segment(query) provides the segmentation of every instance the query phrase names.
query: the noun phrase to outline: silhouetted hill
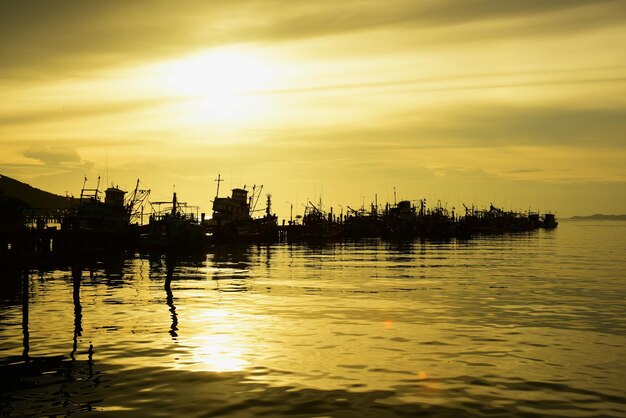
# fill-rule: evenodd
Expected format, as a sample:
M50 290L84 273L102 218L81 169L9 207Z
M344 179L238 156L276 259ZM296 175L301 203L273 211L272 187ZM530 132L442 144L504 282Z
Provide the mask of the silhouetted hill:
M0 174L0 197L4 197L20 201L32 208L45 208L56 209L69 207L71 199L41 190L6 176Z
M577 220L615 220L626 221L626 214L618 215L611 215L597 214L593 214L595 215L581 216L574 216L568 219Z

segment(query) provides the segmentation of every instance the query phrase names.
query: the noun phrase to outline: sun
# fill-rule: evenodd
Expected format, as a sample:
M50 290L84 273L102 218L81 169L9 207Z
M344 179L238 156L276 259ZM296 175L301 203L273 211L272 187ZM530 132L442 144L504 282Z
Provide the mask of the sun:
M199 97L221 97L238 95L262 89L270 82L272 73L268 65L258 56L252 53L233 50L215 50L209 52L181 59L170 64L168 69L169 75L168 86L176 93Z
M243 124L266 113L268 109L267 98L262 96L261 91L271 89L276 80L278 71L267 59L254 52L234 49L218 49L186 57L164 64L158 71L159 88L165 88L169 95L186 99L182 111L191 121L218 123L238 123Z

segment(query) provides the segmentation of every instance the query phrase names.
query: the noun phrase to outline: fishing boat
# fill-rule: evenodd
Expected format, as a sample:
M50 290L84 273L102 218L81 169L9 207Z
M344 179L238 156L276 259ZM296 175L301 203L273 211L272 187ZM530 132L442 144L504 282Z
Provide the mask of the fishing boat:
M368 211L363 207L359 209L354 209L347 205L347 212L345 217L343 217L343 236L350 239L377 238L383 233L383 225L382 220L378 213L377 204L372 204L370 210Z
M213 211L211 219L204 220L202 224L206 234L212 242L217 244L226 243L264 241L262 242L274 241L278 240L278 233L277 216L271 212L271 195L267 193L265 209L256 210L264 186L253 186L250 195L246 187L232 189L231 196L219 197L219 184L222 180L218 174L218 186L212 207ZM261 216L254 216L261 211L265 213Z
M150 202L153 210L149 218L149 224L143 228L139 243L142 248L153 250L165 250L169 251L201 249L204 243L204 232L198 216L198 208L179 201L176 192L173 193L171 201L160 201Z
M336 220L332 210L326 214L321 208L321 203L317 206L309 201L305 208L304 214L301 219L301 224L294 224L290 226L287 233L287 237L289 241L308 240L329 240L341 238L344 230L343 225Z
M64 245L71 249L78 251L93 249L111 249L126 246L133 241L133 230L131 226L131 221L138 213L138 208L149 194L149 190L139 190L139 179L134 191L126 197L127 192L113 185L104 190L104 200L100 191L100 176L95 188L86 188L86 176L81 191L80 198L74 201L61 223Z
M551 213L546 213L542 218L540 224L541 227L545 229L553 229L557 227L558 225L555 214Z

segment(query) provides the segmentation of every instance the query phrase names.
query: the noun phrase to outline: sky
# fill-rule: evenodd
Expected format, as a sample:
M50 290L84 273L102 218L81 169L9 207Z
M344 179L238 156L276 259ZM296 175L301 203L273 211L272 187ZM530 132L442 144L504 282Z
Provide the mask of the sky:
M272 195L273 209L282 218L302 212L308 200L339 212L377 202L423 199L451 207L494 205L515 210L555 211L559 217L597 213L626 214L626 1L472 1L426 0L396 1L358 0L301 2L265 0L163 1L7 1L0 4L0 173L54 193L78 195L86 175L89 186L113 184L132 191L138 178L142 187L151 189L151 200L168 200L175 189L179 199L210 214L218 173L223 180L220 195L235 187L262 185Z

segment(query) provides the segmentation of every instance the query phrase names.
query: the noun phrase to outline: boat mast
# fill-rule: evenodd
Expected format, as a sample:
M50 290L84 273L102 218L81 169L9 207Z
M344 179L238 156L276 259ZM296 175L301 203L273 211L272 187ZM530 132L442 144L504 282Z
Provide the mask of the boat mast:
M177 214L177 206L178 204L177 199L177 195L175 191L174 190L172 200L172 204L171 215L174 216Z
M132 194L128 200L127 206L126 209L128 218L128 222L130 222L133 212L135 204L137 197L139 184L140 180L138 179L137 178L136 186Z
M248 199L248 207L249 215L252 216L253 212L253 204L255 195L256 185L254 184L252 189L252 193L250 197ZM244 188L245 190L245 186L244 184Z
M87 180L87 176L85 174L83 185L81 191L80 199L82 200L82 199L84 195L85 188Z
M218 178L214 180L215 182L216 180L217 184L216 198L220 197L219 196L220 183L223 181L224 181L221 177L220 173L218 171Z
M98 195L100 182L101 178L99 174L98 178L97 185L95 192L95 199L98 200Z
M253 206L251 210L253 213L256 209L256 206L260 197L262 193L263 187L263 185L261 185L254 201L254 202ZM254 193L253 196L254 198Z

